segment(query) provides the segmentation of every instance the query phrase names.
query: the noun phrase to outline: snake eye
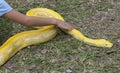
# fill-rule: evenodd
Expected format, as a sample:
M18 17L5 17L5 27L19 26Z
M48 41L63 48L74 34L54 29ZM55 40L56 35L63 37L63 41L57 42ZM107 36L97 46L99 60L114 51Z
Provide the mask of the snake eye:
M112 47L112 45L110 44L106 44L103 46L108 47Z
M108 46L108 44L105 44L105 46Z

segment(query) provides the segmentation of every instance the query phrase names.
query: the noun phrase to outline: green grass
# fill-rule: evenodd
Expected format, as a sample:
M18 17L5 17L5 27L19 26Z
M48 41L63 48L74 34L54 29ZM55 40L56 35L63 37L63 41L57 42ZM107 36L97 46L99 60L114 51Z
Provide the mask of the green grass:
M38 7L43 7L55 10L56 11L62 15L66 21L70 23L88 37L93 38L104 38L110 40L115 45L111 48L99 48L91 46L77 40L72 37L61 31L59 31L57 36L52 40L48 42L42 44L38 44L31 46L25 48L12 57L8 62L1 67L0 68L0 73L119 73L120 71L120 42L119 43L120 37L120 28L118 14L119 12L116 6L120 6L117 4L111 4L113 3L106 1L108 0L101 0L101 2L90 2L90 0L47 0L44 2L45 0L33 0L35 1L29 0L15 0L9 1L7 0L11 5L13 8L25 14L27 10ZM8 19L4 18L0 18L0 44L2 45L10 36L15 35L15 34L26 30L32 29L13 22ZM111 9L111 11L108 10Z

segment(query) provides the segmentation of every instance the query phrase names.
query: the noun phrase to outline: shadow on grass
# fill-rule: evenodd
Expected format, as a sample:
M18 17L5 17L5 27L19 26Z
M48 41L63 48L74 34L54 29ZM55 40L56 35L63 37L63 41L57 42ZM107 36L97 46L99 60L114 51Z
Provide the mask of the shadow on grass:
M11 33L13 29L12 25L11 25L9 20L4 18L0 18L0 45L1 45L11 36L13 35Z

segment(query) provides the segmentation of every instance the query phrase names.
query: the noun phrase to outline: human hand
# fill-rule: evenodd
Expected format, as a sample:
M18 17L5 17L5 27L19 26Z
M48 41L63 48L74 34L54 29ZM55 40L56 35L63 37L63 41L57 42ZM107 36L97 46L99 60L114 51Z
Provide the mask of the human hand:
M68 23L61 20L57 20L56 18L56 25L61 29L66 30L70 30L74 29L74 27Z

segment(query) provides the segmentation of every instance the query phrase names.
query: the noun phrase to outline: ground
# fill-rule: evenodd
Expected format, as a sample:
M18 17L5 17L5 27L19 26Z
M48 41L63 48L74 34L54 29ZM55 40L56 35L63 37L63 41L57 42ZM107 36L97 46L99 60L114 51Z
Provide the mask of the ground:
M65 20L71 24L77 29L81 31L84 35L90 38L103 38L109 40L115 45L111 48L99 48L88 45L75 39L69 35L59 30L58 35L52 40L48 42L31 46L29 46L20 51L15 55L5 64L1 67L0 68L0 73L120 73L120 12L120 1L118 0L11 0L6 0L13 8L25 14L27 10L38 7L43 7L47 8L52 9L59 13L63 16ZM8 19L2 17L1 19L0 17L0 42L1 46L10 36L16 35L15 34L26 30L30 30L31 28L26 27L11 21Z

